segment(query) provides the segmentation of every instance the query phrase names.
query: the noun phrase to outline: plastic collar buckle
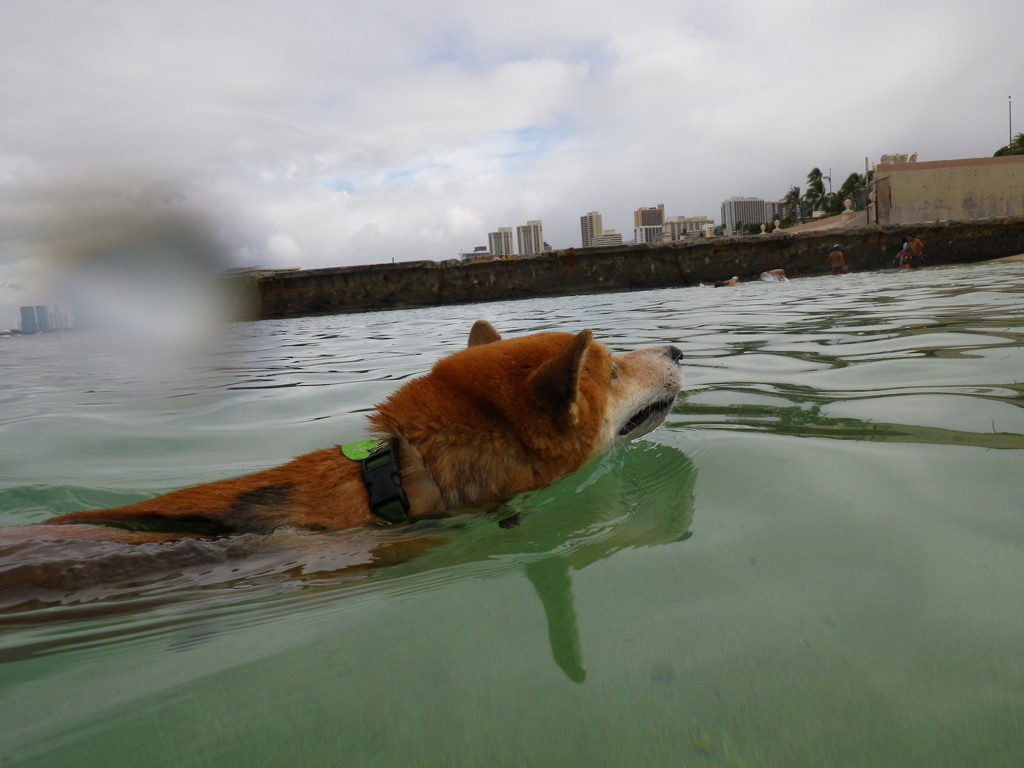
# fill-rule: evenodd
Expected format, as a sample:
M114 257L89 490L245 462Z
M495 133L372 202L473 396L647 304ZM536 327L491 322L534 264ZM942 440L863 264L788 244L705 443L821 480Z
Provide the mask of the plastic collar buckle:
M361 460L363 477L368 491L371 512L385 521L392 524L408 522L409 501L401 485L401 480L397 441L393 439L379 445L372 453Z

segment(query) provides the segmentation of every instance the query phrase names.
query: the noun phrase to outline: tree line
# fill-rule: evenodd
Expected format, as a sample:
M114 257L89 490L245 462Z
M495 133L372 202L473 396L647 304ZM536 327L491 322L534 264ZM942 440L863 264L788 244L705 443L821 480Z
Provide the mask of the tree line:
M781 201L783 210L781 221L781 227L792 226L806 221L814 216L815 212L820 211L822 216L833 216L841 213L845 210L844 201L850 199L853 210L864 210L867 202L867 191L873 172L868 170L867 175L854 172L850 173L836 192L827 191L825 185L827 179L831 187L831 179L816 166L808 173L805 187L802 193L799 186L792 185Z

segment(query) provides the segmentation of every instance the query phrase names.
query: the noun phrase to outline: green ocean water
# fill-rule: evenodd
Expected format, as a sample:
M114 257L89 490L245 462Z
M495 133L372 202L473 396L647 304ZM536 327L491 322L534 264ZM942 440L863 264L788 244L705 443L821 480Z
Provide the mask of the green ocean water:
M606 455L556 486L509 502L519 525L500 525L497 515L472 511L408 535L431 536L437 545L406 563L353 571L367 542L401 534L288 535L226 547L207 543L118 561L19 551L0 558L0 766L1021 766L1024 760L1024 264L999 264L632 293L237 324L200 357L145 365L99 330L0 340L0 525L22 525L65 511L131 502L189 484L255 471L311 450L360 438L365 412L407 379L464 344L471 323L483 316L506 335L585 328L617 350L672 343L684 351L685 390L662 429ZM61 589L23 590L15 578L26 563L61 572Z

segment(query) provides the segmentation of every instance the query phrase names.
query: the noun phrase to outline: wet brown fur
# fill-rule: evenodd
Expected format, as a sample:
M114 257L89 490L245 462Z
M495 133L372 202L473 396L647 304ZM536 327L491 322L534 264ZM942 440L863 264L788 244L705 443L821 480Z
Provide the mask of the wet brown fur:
M593 340L589 330L576 334L548 332L504 340L487 322L479 321L470 332L470 347L440 360L427 375L408 382L388 398L370 418L371 432L379 439L398 438L404 488L411 503L412 518L546 486L575 471L607 447L615 433L608 416L625 400L641 394L673 398L679 387L675 356L666 364L667 347L614 355ZM129 506L69 513L44 522L48 534L58 526L68 537L138 543L231 533L269 533L283 525L309 530L339 530L381 521L371 513L359 463L345 458L337 446L304 455L280 466L237 478L190 487ZM182 529L168 532L169 523Z

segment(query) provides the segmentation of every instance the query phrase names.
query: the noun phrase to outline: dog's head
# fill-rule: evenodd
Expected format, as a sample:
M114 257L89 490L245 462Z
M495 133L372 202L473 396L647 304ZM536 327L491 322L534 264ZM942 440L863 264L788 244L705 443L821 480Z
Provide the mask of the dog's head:
M655 429L666 417L681 386L680 351L670 345L614 355L587 330L576 334L548 332L504 340L490 324L480 320L470 333L469 348L440 360L427 375L408 383L383 403L372 420L381 435L396 436L417 455L448 508L545 486L578 469L619 439L629 440Z

